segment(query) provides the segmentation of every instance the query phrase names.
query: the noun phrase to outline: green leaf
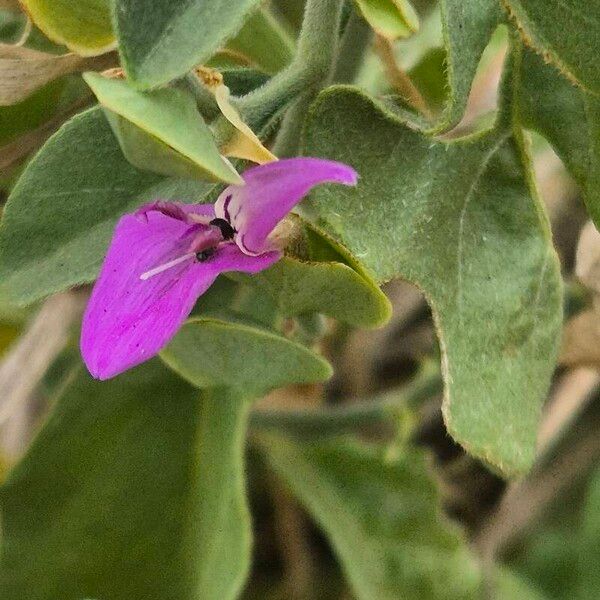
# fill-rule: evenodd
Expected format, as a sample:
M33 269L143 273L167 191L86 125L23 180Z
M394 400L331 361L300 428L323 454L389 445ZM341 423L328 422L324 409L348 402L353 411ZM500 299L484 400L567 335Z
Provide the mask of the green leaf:
M494 575L494 593L493 598L500 600L546 600L546 596L528 581L514 572L506 568L499 568Z
M503 0L511 15L515 20L526 43L542 53L545 59L551 61L566 75L595 93L600 93L600 65L598 61L598 48L600 44L600 6L597 2L583 3L579 0Z
M419 62L410 70L409 75L414 84L416 85L430 107L436 110L442 108L448 100L448 90L446 86L446 51L442 48L433 48L425 53Z
M312 110L307 129L306 154L340 160L355 167L361 176L357 188L322 188L313 193L312 208L319 223L363 262L379 281L403 276L423 290L434 312L441 347L445 386L444 416L450 433L469 451L511 475L526 471L533 461L539 412L553 370L561 318L561 281L548 226L540 204L529 184L531 173L521 142L502 130L450 143L438 142L411 129L367 97L350 88L333 88L322 93Z
M600 99L569 82L557 69L547 63L539 56L530 50L524 49L518 77L519 95L519 116L524 126L537 131L549 141L583 191L583 197L588 211L596 226L600 225Z
M191 488L191 507L187 539L194 550L192 570L194 581L194 591L191 595L191 599L222 600L232 600L238 598L250 568L251 540L251 526L245 491L243 455L245 446L249 401L230 389L222 388L203 392L197 423L199 424L197 436L197 461L192 474L195 478L195 487Z
M431 132L447 131L456 125L462 118L472 84L479 62L492 34L502 20L503 16L498 0L441 0L442 19L444 39L446 50L446 69L449 93L448 101L441 119L434 126Z
M592 475L585 499L581 529L576 547L578 551L578 565L577 572L579 576L577 583L578 592L577 598L583 600L592 600L597 597L600 586L600 550L598 544L600 533L600 471L596 470Z
M422 600L452 600L476 598L481 576L461 534L441 515L436 488L428 472L426 458L421 451L411 450L397 458L385 458L380 449L341 439L325 442L301 444L282 437L260 435L259 442L269 463L287 483L328 536L358 599L363 600L396 600L400 598L418 598Z
M4 145L21 135L41 125L55 114L59 108L58 104L65 87L65 80L58 80L49 83L36 91L26 99L13 105L0 107L0 145Z
M221 70L224 80L225 85L229 87L232 94L237 96L241 96L250 93L261 86L269 80L269 76L262 72L246 68L229 69Z
M210 130L200 114L192 96L182 90L169 88L148 92L140 92L134 89L124 80L108 78L93 72L84 73L84 79L92 89L102 106L141 129L154 141L153 149L159 144L167 145L161 158L167 155L176 166L183 162L188 169L182 168L174 173L168 167L160 173L170 175L174 174L190 176L194 173L198 178L240 184L242 180L230 163L221 156ZM110 119L127 155L134 166L142 166L146 157L155 158L141 134L135 137L133 128L127 129L121 122ZM159 166L159 160L154 160L153 167ZM140 149L140 157L136 156L137 145ZM182 155L178 163L178 155Z
M114 48L115 40L111 24L111 0L78 0L74 3L70 0L20 0L22 4L33 21L51 40L64 45L82 56L90 56L104 53Z
M325 360L305 347L280 336L274 332L242 323L230 322L212 318L192 318L185 323L173 340L160 354L161 358L180 375L198 387L229 386L260 393L272 388L299 383L309 383L325 380L332 376L332 369Z
M171 0L167 2L160 0L147 0L141 4L138 0L116 0L115 25L123 65L129 77L141 88L148 88L162 84L178 77L196 65L205 61L230 38L236 34L248 13L258 4L258 0Z
M293 316L314 312L322 313L352 325L370 327L384 325L391 315L391 306L388 299L374 282L363 277L347 265L337 262L306 262L290 257L285 257L271 268L256 275L244 277L244 281L265 291L276 303L279 313L285 316Z
M418 16L414 9L408 0L355 0L355 5L365 19L377 33L391 40L408 37L419 30L419 21Z
M210 187L190 180L170 179L139 171L127 163L101 110L96 108L75 117L61 128L45 145L28 166L15 187L3 212L0 234L0 295L15 303L26 304L58 291L95 279L117 220L122 214L157 198L193 202L199 200Z
M96 382L86 375L79 376L58 403L49 420L21 463L16 467L0 492L3 527L3 553L0 568L0 596L5 600L62 600L89 597L116 600L184 600L236 598L249 565L250 529L248 511L244 498L242 461L247 404L229 391L211 391L202 395L154 361L109 382Z
M266 73L274 74L291 62L294 50L294 42L282 26L266 7L262 7L251 15L237 35L227 43L227 48L243 55L251 59L252 63Z

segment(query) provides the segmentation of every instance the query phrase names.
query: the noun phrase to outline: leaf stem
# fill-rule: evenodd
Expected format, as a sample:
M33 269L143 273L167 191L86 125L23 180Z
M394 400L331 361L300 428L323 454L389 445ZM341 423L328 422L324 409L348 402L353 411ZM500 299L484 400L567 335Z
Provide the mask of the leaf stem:
M340 47L333 76L333 82L342 84L345 83L349 84L354 82L358 72L363 62L366 48L373 38L373 32L371 28L364 18L353 8L347 23L340 43Z
M362 401L339 407L328 407L312 410L266 410L256 409L250 414L250 427L263 430L274 430L302 437L315 437L334 436L365 427L389 423L406 408L414 407L423 400L439 392L443 386L438 366L432 362L425 364L415 379L407 386L402 389L384 393L368 401Z

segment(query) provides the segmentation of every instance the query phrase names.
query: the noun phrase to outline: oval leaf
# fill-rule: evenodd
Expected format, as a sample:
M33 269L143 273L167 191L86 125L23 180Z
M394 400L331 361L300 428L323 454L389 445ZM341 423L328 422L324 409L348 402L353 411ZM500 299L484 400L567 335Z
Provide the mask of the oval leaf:
M19 0L34 23L52 40L58 43L63 44L73 51L83 56L92 56L104 53L116 47L111 21L111 6L112 0L78 0L74 2L70 0Z
M337 262L306 262L290 257L285 257L269 269L244 280L266 292L274 301L280 313L285 316L294 316L307 313L318 312L355 326L376 327L385 324L391 316L391 305L387 298L375 283L364 278L347 265Z
M183 377L200 388L219 386L227 386L260 391L295 383L309 383L328 379L332 374L332 369L325 360L308 349L273 332L243 324L204 318L195 318L188 321L161 355L164 361Z

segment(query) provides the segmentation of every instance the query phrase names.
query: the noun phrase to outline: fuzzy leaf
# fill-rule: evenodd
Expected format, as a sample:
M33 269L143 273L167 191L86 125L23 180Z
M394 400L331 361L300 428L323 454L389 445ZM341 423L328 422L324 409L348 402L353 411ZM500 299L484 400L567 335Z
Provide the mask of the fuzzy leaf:
M246 401L225 390L200 393L154 361L110 382L98 383L85 374L78 377L58 403L50 419L20 464L15 468L0 492L4 538L0 577L0 596L5 600L63 600L67 598L110 598L114 600L146 600L153 597L168 600L233 600L239 591L249 567L250 526L244 491L242 459L247 408Z
M446 70L448 82L448 101L441 118L433 127L431 131L438 132L447 131L456 125L462 118L479 62L492 34L502 20L503 16L498 0L441 0L441 5L444 39L446 50Z
M596 2L584 3L579 0L502 0L515 20L526 44L532 46L548 60L552 62L566 75L595 93L600 93L600 65L598 61L598 48L600 44L600 4Z
M166 178L139 171L127 163L101 109L95 108L79 115L63 126L45 145L28 166L15 187L3 212L0 228L0 294L15 303L26 304L58 291L95 279L116 222L122 214L156 198L198 202L211 186L189 180Z
M269 269L253 276L243 277L249 284L257 286L271 297L278 308L278 312L285 316L294 316L306 313L319 312L355 326L371 327L383 325L391 316L391 307L389 301L373 281L360 275L347 265L337 262L306 262L290 257L285 257Z
M205 61L240 29L245 17L258 4L258 0L171 0L167 2L160 0L147 0L141 4L138 0L116 0L115 24L123 65L129 77L141 88L150 88L167 82L178 77L195 66Z
M551 243L550 232L538 200L529 187L529 167L520 142L507 132L496 132L452 143L437 142L411 129L363 95L349 88L334 88L322 93L312 111L307 132L306 154L337 159L354 167L361 175L357 189L324 188L314 191L312 206L319 224L340 240L381 282L398 276L408 279L424 291L434 311L443 356L442 360L446 389L444 413L448 430L466 449L512 475L528 470L534 458L538 416L554 366L561 318L561 286L556 256Z
M185 323L173 340L161 353L161 358L182 377L201 388L216 386L230 386L242 389L263 392L269 389L295 383L309 383L326 380L332 375L331 367L325 360L308 349L271 331L241 323L224 321L212 318L193 318Z
M544 62L543 58L528 49L524 49L519 74L519 115L524 126L537 131L549 141L581 188L587 209L596 226L600 226L600 99L568 81L555 67Z
M386 460L380 450L343 439L317 443L301 443L275 436L260 437L259 442L269 463L286 482L328 536L358 599L363 600L396 600L400 598L418 598L422 600L464 600L477 598L480 576L474 559L458 531L441 516L436 489L428 472L424 453L414 450L408 451L402 456Z

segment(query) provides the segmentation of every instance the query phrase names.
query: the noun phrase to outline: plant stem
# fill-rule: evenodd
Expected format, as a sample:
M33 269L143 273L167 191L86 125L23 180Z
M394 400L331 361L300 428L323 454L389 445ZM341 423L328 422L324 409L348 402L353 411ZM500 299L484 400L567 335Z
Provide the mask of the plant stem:
M306 115L315 95L313 90L299 96L286 111L284 116L273 147L273 153L280 158L291 157L297 154L301 139Z
M425 117L429 119L433 116L426 102L418 89L407 74L403 71L397 63L393 50L393 46L391 42L382 36L378 35L376 37L375 48L381 60L386 71L389 82L402 97L409 104Z
M334 83L353 83L360 68L363 62L365 50L371 41L373 36L373 31L367 22L358 14L356 10L353 10L350 16L340 43L340 48L333 77Z
M388 423L404 410L412 408L425 398L429 397L441 390L441 379L438 367L427 363L413 382L401 390L388 392L369 401L358 402L346 406L325 408L313 410L255 410L251 413L250 420L251 427L264 430L273 430L303 437L315 437L332 436L369 426L379 425Z
M253 129L260 129L267 119L299 95L312 89L316 91L329 77L337 49L337 40L343 0L307 0L303 24L294 59L289 66L270 80L267 84L238 100L237 105L245 120Z

